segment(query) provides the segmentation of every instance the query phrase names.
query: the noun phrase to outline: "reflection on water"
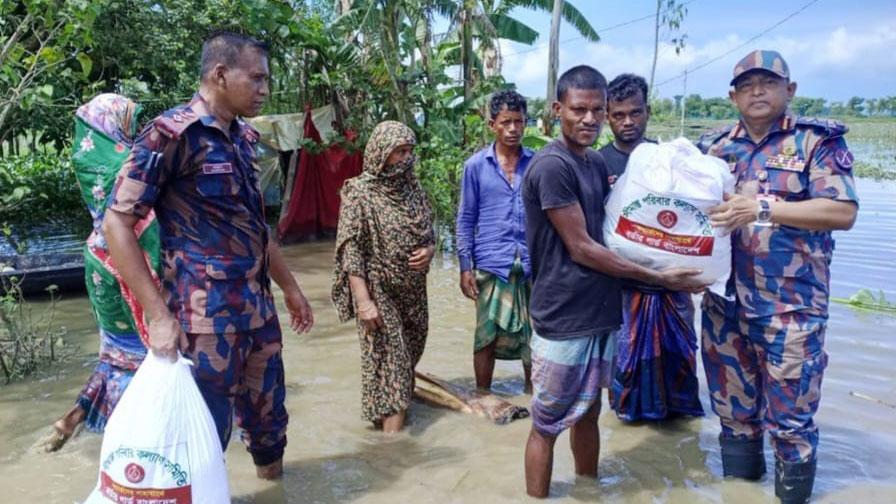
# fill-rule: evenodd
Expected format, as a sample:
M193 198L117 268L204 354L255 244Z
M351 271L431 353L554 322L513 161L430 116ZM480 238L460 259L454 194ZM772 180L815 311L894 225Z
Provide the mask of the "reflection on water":
M317 326L311 335L286 335L284 355L287 370L288 408L290 416L285 478L278 484L257 481L249 457L234 439L227 454L234 501L241 503L358 502L525 502L522 460L529 419L497 427L482 419L414 403L407 432L387 439L360 421L358 340L352 324L339 324L329 301L332 243L316 243L283 248L316 310ZM830 359L818 421L821 438L816 494L821 502L896 502L896 410L849 394L855 392L896 404L896 318L833 305L827 338ZM599 482L575 478L566 435L557 444L552 493L561 502L772 502L773 480L769 477L759 484L722 480L717 437L719 430L715 415L659 425L625 426L608 413L606 402L601 420L602 453ZM80 350L79 359L51 375L0 389L0 482L6 502L74 502L86 496L95 482L100 441L97 435L82 434L56 455L43 455L30 448L73 400L92 368L96 343L86 298L64 299L60 314ZM861 287L880 288L896 300L896 273L890 265L896 257L896 210L891 197L896 184L860 183L863 204L855 231L838 234L832 289L835 296L848 296ZM429 280L431 331L421 369L463 384L472 384L472 333L475 316L473 306L458 293L456 267L449 256L436 262ZM518 363L498 361L496 389L516 396L511 400L526 405ZM705 389L701 398L709 412ZM769 468L774 466L768 449Z
M832 268L832 296L848 297L861 288L869 288L874 291L883 290L889 299L896 300L896 275L893 268L896 255L896 184L865 179L857 180L861 207L859 217L853 229L847 232L835 232L836 246Z
M13 228L10 235L0 234L0 256L5 255L47 253L75 253L79 252L92 228L90 222L83 219L60 219L60 221L32 227L25 229Z

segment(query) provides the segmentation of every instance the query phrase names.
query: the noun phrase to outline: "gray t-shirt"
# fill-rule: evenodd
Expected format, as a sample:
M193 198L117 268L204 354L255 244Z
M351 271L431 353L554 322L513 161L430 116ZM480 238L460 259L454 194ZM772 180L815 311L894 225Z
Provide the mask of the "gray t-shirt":
M523 184L523 201L527 217L526 232L532 267L533 286L530 301L530 313L535 330L542 338L558 340L590 335L617 328L621 322L621 306L619 280L573 262L562 240L548 218L546 211L578 203L583 210L588 235L597 242L603 244L604 199L609 190L607 182L607 168L601 155L589 148L584 159L571 152L562 141L556 140L535 154L524 177Z

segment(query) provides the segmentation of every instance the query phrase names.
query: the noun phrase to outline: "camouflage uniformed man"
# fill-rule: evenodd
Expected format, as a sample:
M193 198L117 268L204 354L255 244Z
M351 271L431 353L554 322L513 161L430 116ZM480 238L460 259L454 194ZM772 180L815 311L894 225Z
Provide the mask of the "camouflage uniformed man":
M729 162L737 181L735 195L726 196L726 202L710 211L713 223L733 230L733 274L728 286L733 302L709 293L705 294L702 323L703 357L713 409L720 417L722 428L720 438L724 475L758 480L765 471L762 434L768 430L776 457L776 495L785 503L807 502L814 482L818 431L813 419L819 403L821 382L827 359L823 346L828 311L829 267L834 246L830 230L851 228L857 215L858 200L851 171L853 158L843 137L848 128L837 122L793 117L787 108L796 90L796 83L789 80L789 68L779 53L773 51L753 51L735 66L730 97L742 115L738 124L703 136L702 149Z
M312 311L274 242L269 239L254 152L258 134L239 118L257 115L268 93L267 46L253 39L228 33L218 33L203 44L200 90L190 103L173 108L152 121L140 135L118 178L104 225L112 255L122 277L146 309L151 349L158 355L175 358L178 349L195 362L195 377L214 419L223 448L229 443L234 412L260 477L271 479L281 474L287 420L280 329L270 286L271 277L282 288L291 318L291 327L298 332L308 331L313 323ZM161 244L164 270L161 294L153 283L138 250L132 227L153 207L161 227Z

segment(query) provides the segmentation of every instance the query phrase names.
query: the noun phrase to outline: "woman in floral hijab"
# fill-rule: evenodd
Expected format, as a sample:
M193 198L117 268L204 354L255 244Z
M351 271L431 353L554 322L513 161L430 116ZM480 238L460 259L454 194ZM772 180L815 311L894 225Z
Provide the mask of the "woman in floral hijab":
M362 416L387 432L396 432L402 428L414 388L414 369L423 354L428 328L426 276L435 250L431 208L413 170L416 159L412 151L416 141L413 131L405 125L394 121L385 121L376 126L367 144L362 175L347 181L343 189L336 245L336 270L332 296L341 320L357 319L362 355Z

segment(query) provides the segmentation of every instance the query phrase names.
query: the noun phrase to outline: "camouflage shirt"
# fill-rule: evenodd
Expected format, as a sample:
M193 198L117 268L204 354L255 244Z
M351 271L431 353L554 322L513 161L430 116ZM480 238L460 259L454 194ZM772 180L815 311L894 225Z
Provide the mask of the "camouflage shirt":
M737 181L736 193L752 197L764 194L781 201L802 201L820 197L859 204L851 169L854 160L843 137L847 130L843 124L833 121L793 117L787 112L772 128L765 138L757 144L752 141L742 123L708 133L698 142L702 151L727 161ZM783 225L765 226L750 224L733 232L733 281L729 283L729 293L735 292L747 318L756 318L796 311L807 311L823 316L827 315L829 288L829 266L835 244L830 231L811 231Z
M241 332L261 327L276 314L269 281L267 247L268 235L254 151L258 133L239 119L232 121L229 130L220 125L210 111L206 102L197 94L190 103L170 109L152 121L139 136L130 155L120 171L112 196L112 208L116 211L141 217L154 207L160 224L163 270L162 290L170 309L177 316L186 333L224 333Z

